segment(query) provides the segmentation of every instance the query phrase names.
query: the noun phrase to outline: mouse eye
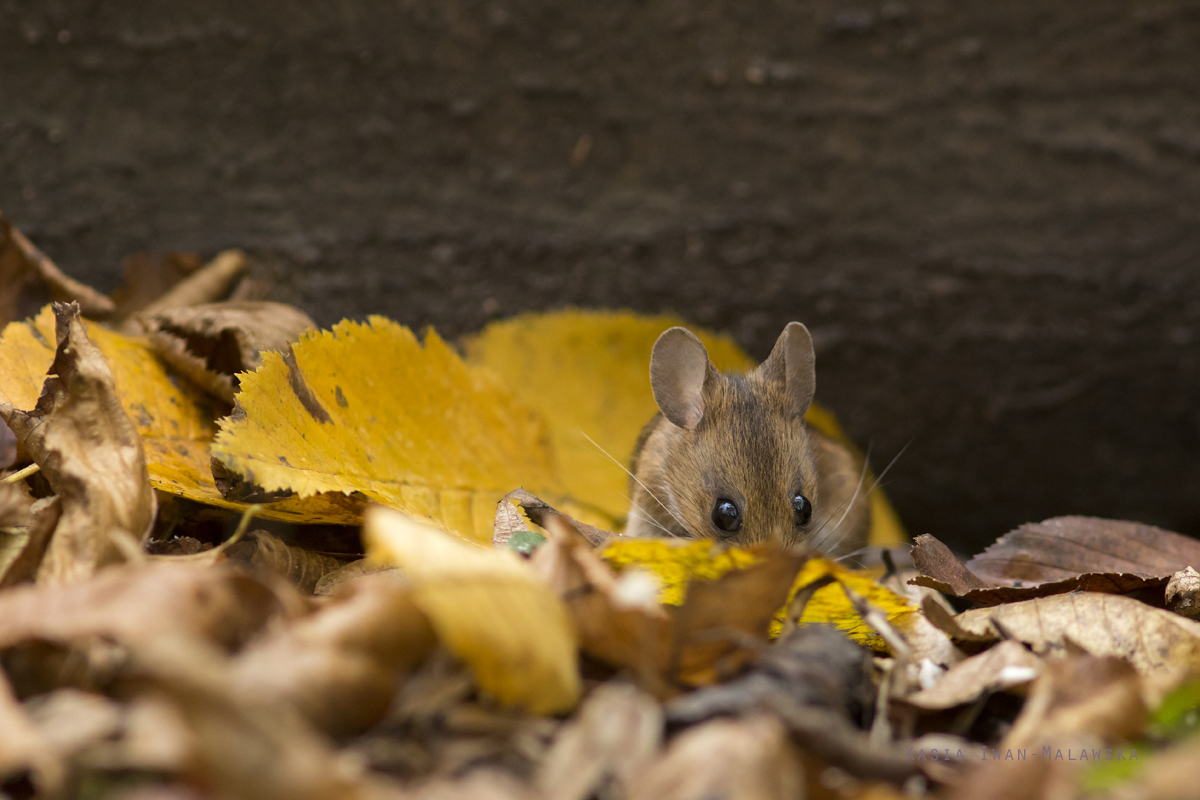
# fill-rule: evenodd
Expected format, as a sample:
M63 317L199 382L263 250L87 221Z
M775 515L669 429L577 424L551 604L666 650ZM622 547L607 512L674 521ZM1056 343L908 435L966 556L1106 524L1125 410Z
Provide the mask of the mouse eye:
M792 504L794 515L794 524L798 527L805 525L810 521L813 509L812 504L805 496L797 494L792 498Z
M711 515L714 525L719 529L728 533L734 533L740 529L742 522L741 512L733 501L723 498L718 498L714 504Z

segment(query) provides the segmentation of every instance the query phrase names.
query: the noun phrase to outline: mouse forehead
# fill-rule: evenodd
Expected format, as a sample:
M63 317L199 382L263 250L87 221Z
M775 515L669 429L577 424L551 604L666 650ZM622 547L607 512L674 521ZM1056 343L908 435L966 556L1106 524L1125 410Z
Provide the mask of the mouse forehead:
M697 442L705 450L703 462L708 465L706 481L713 490L736 491L748 496L783 497L793 491L810 490L815 481L815 472L802 423L789 418L775 399L731 380L719 401L706 408L706 419L698 431Z

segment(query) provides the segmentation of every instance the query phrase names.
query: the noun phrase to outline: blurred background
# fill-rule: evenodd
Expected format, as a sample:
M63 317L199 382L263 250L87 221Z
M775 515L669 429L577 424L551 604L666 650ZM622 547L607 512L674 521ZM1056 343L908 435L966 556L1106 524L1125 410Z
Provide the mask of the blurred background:
M140 251L245 249L274 286L273 298L297 304L322 324L378 313L454 336L513 313L572 305L676 312L698 324L730 333L755 356L764 357L786 321L810 325L818 346L818 400L833 409L880 470L906 447L884 482L908 527L971 551L1018 524L1068 512L1126 518L1200 532L1200 349L1200 2L870 0L839 2L408 0L401 2L124 2L0 0L0 209L68 273L106 292L121 284L121 259Z

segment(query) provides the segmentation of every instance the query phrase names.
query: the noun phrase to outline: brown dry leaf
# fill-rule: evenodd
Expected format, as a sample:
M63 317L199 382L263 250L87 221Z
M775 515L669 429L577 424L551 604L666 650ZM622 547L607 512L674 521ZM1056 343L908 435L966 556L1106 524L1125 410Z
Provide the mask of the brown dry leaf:
M1200 541L1158 528L1133 522L1074 516L1067 516L1024 525L1002 537L965 565L971 572L994 585L1025 585L1063 580L1082 573L1135 574L1166 577L1185 567L1200 564Z
M637 777L627 797L631 800L705 800L716 797L732 800L800 800L805 796L803 771L782 724L772 715L755 715L738 721L723 720L713 721L689 729L675 738L664 755Z
M199 305L221 300L229 292L231 285L248 271L249 265L244 253L239 250L228 250L220 253L203 267L172 286L168 291L145 306L137 316L128 320L125 332L134 334L142 332L133 328L143 319L148 318L166 309Z
M224 553L229 560L248 567L252 570L264 570L288 579L302 591L311 594L322 577L342 567L344 562L336 558L298 547L289 546L268 532L259 530L249 533L243 541L231 545Z
M1080 766L1104 757L1106 748L1131 740L1142 732L1148 715L1139 674L1123 659L1072 654L1063 660L1047 662L1040 676L1030 688L1026 702L1012 728L993 753L1024 752L1026 757L1010 761L995 756L976 765L954 789L953 798L1055 798L1075 796Z
M0 592L0 650L30 640L69 643L101 638L127 643L152 639L170 632L231 647L242 644L278 608L276 598L261 582L227 568L185 563L152 562L147 564L110 567L80 581L62 586L19 586Z
M0 536L4 536L3 549L0 553L0 589L35 580L51 538L60 520L62 509L62 499L56 496L39 500L29 508L27 524L23 527L8 529L0 529Z
M926 710L940 710L971 702L984 694L1025 684L1035 679L1041 671L1043 661L1018 641L1006 640L951 667L934 685L903 698L904 703Z
M1200 574L1191 566L1172 575L1165 589L1165 600L1167 608L1176 613L1193 620L1200 618Z
M664 723L662 709L653 697L628 684L615 682L603 685L592 692L578 713L560 731L553 746L540 765L536 783L545 797L554 800L583 800L595 796L627 796L634 776L656 756L662 744Z
M263 302L228 302L166 309L141 318L156 352L173 367L218 398L232 405L238 384L237 374L255 369L262 365L261 351L284 351L305 332L317 326L308 316L294 307L279 303Z
M234 662L231 675L236 685L249 695L286 701L301 711L316 726L338 737L361 732L384 717L399 678L422 661L432 650L436 641L432 627L410 598L411 587L391 576L367 576L343 585L343 592L308 616L251 644Z
M121 704L102 695L70 688L66 688L30 698L24 705L47 747L66 761L80 752L118 734L124 723L124 709Z
M181 281L203 267L204 263L198 254L189 252L135 252L123 258L121 264L123 284L110 294L116 306L112 321L119 324L163 295Z
M61 270L0 213L0 305L0 327L16 318L19 312L18 303L22 286L31 275L38 278L48 287L55 300L77 302L86 316L100 319L111 314L116 307L111 300L94 289L63 274Z
M136 668L142 678L174 703L191 731L193 782L213 787L220 796L242 800L355 800L379 795L380 791L363 774L362 764L337 752L332 745L287 704L241 691L231 678L229 664L214 651L191 639L170 636L143 643L135 650Z
M7 793L32 795L36 792L46 796L54 796L61 786L65 777L65 767L60 756L50 748L35 724L18 702L4 673L0 671L0 769L0 784Z
M577 661L577 637L568 614L560 601L524 561L511 552L476 547L385 507L372 506L364 518L363 538L372 557L398 565L411 583L413 601L428 616L441 642L472 667L480 687L503 703L521 706L535 713L547 714L570 710L579 699L580 683Z
M1014 638L1029 645L1038 654L1061 652L1070 641L1093 656L1124 658L1132 664L1145 680L1148 697L1156 704L1163 694L1184 679L1200 672L1200 624L1165 610L1151 607L1131 598L1117 595L1080 592L1035 599L988 608L972 609L957 615L954 620L969 634L997 639Z
M388 564L380 563L368 558L362 558L344 565L322 576L317 582L313 590L314 594L320 596L331 596L337 593L342 585L346 583L368 575L382 573L399 574L399 570L395 567Z
M1167 583L1169 576L1126 573L1088 572L1071 574L1062 569L1053 574L1068 574L1068 577L1043 582L1033 581L1027 584L1019 579L1009 583L981 579L954 556L949 549L932 535L925 534L915 538L911 556L922 574L912 578L911 584L930 588L983 605L993 605L1077 591L1135 595L1148 602L1158 599L1158 591ZM1010 568L1032 575L1029 561L1016 557L1008 563ZM1081 547L1087 537L1080 535L1080 540L1069 544L1072 549ZM1079 534L1078 529L1066 525L1066 530ZM1050 525L1058 520L1050 520L1039 525ZM1087 520L1088 522L1109 523L1105 520ZM1059 518L1065 520L1086 518ZM1123 526L1136 523L1118 523Z
M55 304L57 352L40 397L32 411L21 411L10 403L0 404L0 416L13 430L25 451L35 460L54 491L62 500L62 513L38 573L39 581L69 582L91 574L101 566L121 560L121 555L112 538L114 532L123 532L141 543L149 533L156 511L156 497L150 483L140 435L122 405L107 360L89 340L75 304Z
M412 800L545 800L505 772L485 768L472 771L469 775L459 779L449 780L435 780L421 786L411 795L405 795Z
M737 670L753 653L747 642L765 642L773 619L806 558L769 549L747 551L753 562L747 567L730 569L713 580L692 580L682 606L659 605L657 579L647 572L631 568L618 578L585 538L560 516L546 519L548 542L537 549L532 563L561 596L574 617L586 653L614 665L634 669L646 687L660 694L670 694L672 684L705 685Z

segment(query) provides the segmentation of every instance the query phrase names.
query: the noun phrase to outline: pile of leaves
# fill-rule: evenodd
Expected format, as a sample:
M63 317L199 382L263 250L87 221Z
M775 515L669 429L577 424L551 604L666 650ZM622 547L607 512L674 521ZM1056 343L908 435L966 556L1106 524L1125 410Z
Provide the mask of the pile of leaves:
M918 537L910 558L886 498L869 481L874 569L853 569L815 554L729 548L710 541L628 540L616 534L628 509L623 466L654 407L646 376L651 343L675 318L571 311L498 322L458 347L380 317L319 332L299 310L264 300L244 254L141 256L129 260L126 287L109 298L68 278L0 217L0 418L0 726L0 794L11 797L236 798L521 798L553 800L951 796L1179 796L1194 792L1186 768L1200 752L1192 733L1200 704L1199 543L1137 523L1066 517L1020 528L965 564L933 537ZM717 366L740 369L750 362L729 340L703 335ZM840 438L834 419L816 407L809 422Z

